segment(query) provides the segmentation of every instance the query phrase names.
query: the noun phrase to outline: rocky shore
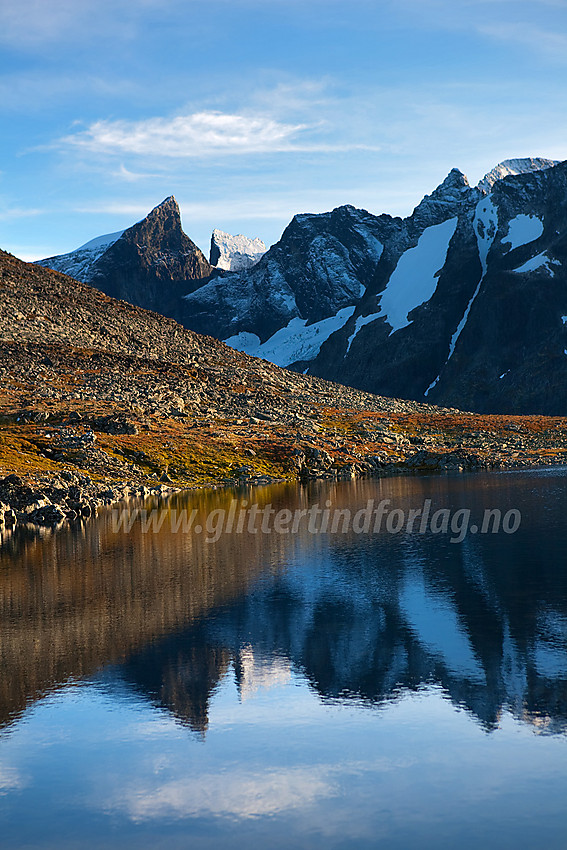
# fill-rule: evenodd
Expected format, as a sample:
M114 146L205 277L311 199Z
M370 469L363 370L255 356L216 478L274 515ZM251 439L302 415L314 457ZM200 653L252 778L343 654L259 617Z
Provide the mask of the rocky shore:
M0 251L0 529L27 522L45 526L92 517L98 507L128 498L167 494L175 490L264 484L277 480L344 479L363 476L441 472L563 464L567 457L567 417L481 415L399 399L385 398L285 370L187 330L171 320L111 298L64 275L25 263Z

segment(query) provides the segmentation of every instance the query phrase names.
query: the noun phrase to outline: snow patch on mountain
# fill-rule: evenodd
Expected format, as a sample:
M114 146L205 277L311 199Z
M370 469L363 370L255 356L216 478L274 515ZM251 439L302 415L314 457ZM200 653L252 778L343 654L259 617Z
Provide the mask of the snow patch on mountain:
M480 279L460 321L450 340L449 353L443 369L452 357L458 340L465 326L474 302L478 295L487 271L487 258L498 229L498 212L490 194L480 200L476 208L473 223L473 227L477 242L482 271ZM441 376L441 371L424 392L426 398L430 391L437 385Z
M478 202L473 223L473 227L477 240L479 255L482 267L482 278L486 274L487 268L487 258L498 229L498 211L490 195Z
M218 229L214 229L211 237L210 258L210 264L217 268L229 271L239 271L250 268L256 264L266 252L266 246L263 241L258 238L250 238L241 234L232 235Z
M348 339L345 355L349 352L353 341L363 326L371 323L379 318L383 318L382 311L377 312L364 316L358 316L355 322L355 329Z
M392 328L390 335L396 331L409 325L408 315L413 309L430 300L436 290L439 274L445 263L450 242L457 227L458 217L454 217L440 224L426 228L420 237L416 246L405 251L400 258L380 299L379 311L367 315L357 317L354 330L348 339L345 355L349 352L354 340L362 328L380 318L385 318Z
M381 311L392 328L392 333L410 324L407 316L413 309L430 300L436 290L439 274L445 263L450 242L457 227L458 217L454 217L442 223L426 228L415 247L407 250L401 257L381 297Z
M79 247L76 251L89 250L105 250L117 241L124 232L123 230L117 232L96 237Z
M498 211L490 196L480 201L476 209L473 226L477 241L482 270L482 274L474 293L468 304L464 314L451 340L449 354L446 363L452 357L459 337L465 325L474 302L479 292L487 270L487 258L498 229Z
M224 340L226 344L244 353L265 359L278 365L284 367L296 362L313 359L317 356L322 345L333 333L342 327L354 312L354 306L341 309L335 315L308 325L306 320L295 317L284 327L271 336L265 343L261 344L259 337L253 333L242 332Z
M506 250L511 250L534 241L541 236L544 230L543 224L537 216L531 215L519 214L509 221L509 227L507 236L502 241L503 245L509 244L511 247Z
M533 271L540 268L543 268L547 270L551 276L555 275L554 269L550 266L555 265L562 265L558 260L552 259L544 252L542 252L524 263L524 264L512 270L517 273L523 273Z
M113 233L100 236L93 239L71 252L38 261L36 264L61 272L88 284L90 280L90 270L96 262L122 235L125 231L119 231Z
M507 176L529 173L548 169L560 163L558 161L537 157L535 158L516 158L504 160L493 169L485 175L483 179L479 182L477 188L490 192L495 183Z

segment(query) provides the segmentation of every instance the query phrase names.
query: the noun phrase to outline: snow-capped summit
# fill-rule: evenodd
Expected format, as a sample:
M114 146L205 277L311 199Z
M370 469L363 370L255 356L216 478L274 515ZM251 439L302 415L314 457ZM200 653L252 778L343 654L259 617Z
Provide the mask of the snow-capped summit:
M479 183L477 188L490 192L496 182L508 176L528 173L538 171L545 170L559 164L559 161L538 157L533 158L515 158L504 160L487 173Z
M250 268L258 262L266 251L266 246L263 241L258 238L249 238L241 234L232 235L218 229L214 229L212 234L209 260L211 265L217 268L230 271L238 271Z

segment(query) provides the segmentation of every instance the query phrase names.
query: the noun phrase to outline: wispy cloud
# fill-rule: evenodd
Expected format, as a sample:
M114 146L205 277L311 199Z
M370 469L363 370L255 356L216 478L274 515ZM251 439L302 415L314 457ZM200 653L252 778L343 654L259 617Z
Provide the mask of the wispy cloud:
M526 22L490 22L484 25L479 26L479 32L485 35L498 40L519 45L537 51L548 59L567 63L567 34L557 30L534 25Z
M163 173L157 172L135 172L128 169L122 163L116 171L111 172L111 175L127 182L131 183L135 183L143 180L155 178L163 178Z
M126 154L149 157L154 161L161 158L180 158L224 156L292 151L301 152L332 152L357 149L371 149L366 144L332 143L311 139L312 132L322 129L322 122L312 124L284 122L265 114L235 114L217 111L201 111L167 118L157 117L138 121L118 120L102 120L94 122L85 130L70 134L60 139L57 145L98 154Z
M139 121L96 121L84 131L69 135L61 139L61 144L98 153L132 154L156 157L199 157L211 155L268 152L290 149L297 135L306 129L308 125L283 123L263 116L250 116L212 111L204 111L170 118L152 118Z
M77 40L90 40L94 34L104 34L108 37L131 37L137 21L141 20L145 11L155 9L164 13L177 4L172 0L137 0L136 4L127 0L45 0L2 0L0 7L0 41L16 48L40 48L72 37Z
M184 221L194 222L205 221L250 220L272 220L289 222L295 213L302 212L320 213L344 203L344 191L335 189L307 189L284 192L280 190L265 194L248 194L244 196L231 194L196 203L190 200L185 201L183 195L176 190L176 195ZM80 214L132 217L145 217L148 213L163 198L153 197L137 202L101 202L73 207L73 213ZM353 191L362 192L364 187L360 188L356 187Z
M459 4L451 0L394 0L385 0L401 15L411 14L420 21L421 25L429 30L450 30L476 33L482 38L524 48L531 53L536 53L543 59L553 63L567 63L567 37L565 33L567 5L564 0L487 0L460 0Z
M9 43L32 44L42 42L49 42L63 35L76 25L81 23L95 10L95 4L90 0L82 0L81 4L72 0L53 0L48 4L43 0L4 0L0 8L0 41Z
M33 217L43 214L46 211L38 208L8 207L0 205L0 220L9 221L15 219Z
M140 98L142 87L135 81L108 76L99 76L85 73L75 74L68 69L57 71L43 69L39 70L18 70L6 71L0 74L0 103L3 110L8 110L18 113L29 114L37 111L52 112L58 107L79 97L79 108L87 102L111 99L129 101Z

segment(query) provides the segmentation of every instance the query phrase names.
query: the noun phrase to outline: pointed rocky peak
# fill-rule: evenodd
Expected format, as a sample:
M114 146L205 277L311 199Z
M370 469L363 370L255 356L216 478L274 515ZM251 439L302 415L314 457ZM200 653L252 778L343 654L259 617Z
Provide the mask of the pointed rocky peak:
M537 171L545 170L559 164L559 161L538 157L533 158L515 158L504 160L484 176L482 180L478 183L478 188L487 193L491 191L495 183L508 176L530 173Z
M195 287L212 273L212 268L200 250L183 231L179 208L174 197L170 196L151 210L146 217L129 228L110 246L91 268L89 282L106 293L144 308L158 311L170 316L176 316L182 296Z
M441 200L460 200L463 193L470 189L470 185L465 174L457 168L453 168L439 186L428 196L424 200L430 199Z
M430 195L426 195L420 203L414 210L412 215L413 221L422 226L438 223L452 215L457 215L462 211L464 204L481 196L478 190L471 187L465 174L457 168L453 168L442 182Z
M180 221L180 212L178 204L174 196L172 195L164 199L162 202L152 209L146 218L155 218L172 217Z
M182 246L189 250L195 250L196 246L183 231L179 207L173 194L153 208L145 218L123 232L121 239L128 241L135 241L139 244L147 245L158 250L180 250Z

